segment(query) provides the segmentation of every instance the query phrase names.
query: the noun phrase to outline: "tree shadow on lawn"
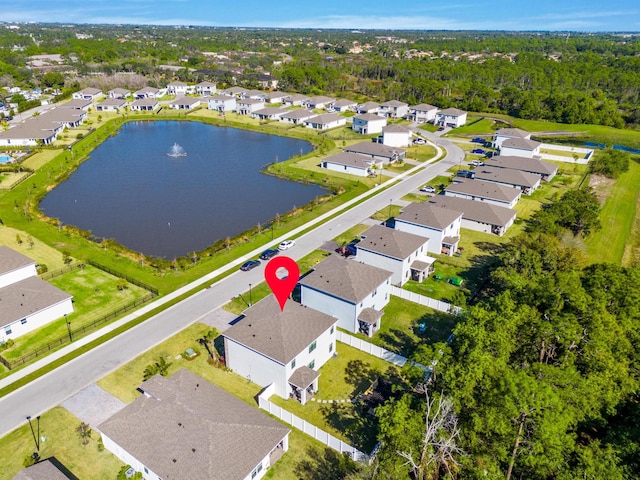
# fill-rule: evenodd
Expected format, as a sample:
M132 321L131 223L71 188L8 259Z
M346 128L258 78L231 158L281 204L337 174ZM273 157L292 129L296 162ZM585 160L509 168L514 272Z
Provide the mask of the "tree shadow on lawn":
M409 357L414 352L418 345L416 338L399 329L391 329L387 331L379 333L379 338L384 344L387 349L404 356ZM411 325L411 329L416 330Z
M420 338L420 343L433 344L447 341L458 321L457 317L443 312L436 311L436 312L425 315L419 320L413 328L414 334Z
M371 367L370 364L358 359L349 361L345 369L345 375L344 379L347 384L354 386L351 396L352 398L365 391L378 376L380 373Z
M378 425L377 417L368 411L369 409L368 405L361 401L353 403L340 403L324 404L320 407L320 411L327 421L331 426L345 435L349 443L365 453L369 453L374 447L377 441Z
M468 287L471 293L468 303L472 304L482 299L492 295L491 291L487 290L489 283L491 272L498 261L498 257L504 250L505 245L487 242L478 242L475 244L484 254L474 256L470 258L471 266L465 273L465 277L468 281Z
M295 475L301 480L341 480L347 475L357 472L359 468L358 464L351 459L347 454L341 454L330 448L326 448L322 451L312 448L307 448L306 455L307 458L299 462L295 468Z

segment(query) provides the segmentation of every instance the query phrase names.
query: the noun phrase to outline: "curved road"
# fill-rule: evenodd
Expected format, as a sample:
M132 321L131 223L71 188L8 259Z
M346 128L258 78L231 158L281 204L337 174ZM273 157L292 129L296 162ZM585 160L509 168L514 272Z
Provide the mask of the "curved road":
M189 325L201 319L229 301L233 297L246 291L249 283L256 285L263 281L263 266L248 272L237 272L219 281L210 288L205 289L77 358L0 399L0 437L26 422L26 415L34 417L48 410L150 348L179 332ZM365 219L375 212L389 206L391 201L419 188L423 184L464 160L464 152L450 142L428 133L419 132L447 151L445 158L427 167L377 195L296 239L296 245L286 252L287 256L298 259L317 249L325 242Z

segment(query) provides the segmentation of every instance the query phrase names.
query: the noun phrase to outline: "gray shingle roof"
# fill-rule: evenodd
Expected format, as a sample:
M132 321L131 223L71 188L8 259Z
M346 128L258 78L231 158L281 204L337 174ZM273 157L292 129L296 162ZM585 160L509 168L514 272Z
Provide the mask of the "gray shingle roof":
M345 152L357 153L367 155L373 155L388 158L394 158L405 151L403 149L391 147L378 143L364 141L344 148Z
M282 312L274 296L270 295L245 311L242 319L224 332L224 336L283 364L287 364L305 349L324 332L337 322L336 318L313 309L308 308L292 301L287 302Z
M486 165L498 168L512 169L535 173L542 175L555 175L558 170L558 166L552 163L543 161L536 158L532 158L513 156L495 156L485 160Z
M516 211L512 209L485 202L480 202L464 198L441 195L436 195L430 199L429 203L442 208L449 208L463 212L462 218L467 220L504 227L513 220L516 215Z
M362 169L366 169L370 167L373 162L359 154L343 152L326 158L322 162L334 163L333 164L349 166Z
M517 199L521 194L521 190L514 188L500 185L494 182L490 182L479 180L470 180L459 183L455 183L449 186L445 190L445 192L452 192L486 198L509 203Z
M106 106L110 106L119 107L124 106L127 104L126 100L122 99L110 98L108 98L102 102L101 102L96 105Z
M388 125L383 127L383 129L382 129L384 133L410 133L411 131L410 129L406 127L407 126L392 124L394 125Z
M6 246L0 246L0 275L31 265L35 265L35 261L28 257Z
M91 100L78 99L74 99L67 102L63 103L58 106L58 108L81 109L83 109L92 104Z
M361 114L358 114L352 118L356 119L369 122L370 121L382 121L386 123L386 118L378 115L374 113L365 113Z
M357 102L351 100L343 99L339 99L332 103L336 107L344 107L353 106L357 105Z
M531 151L534 150L541 145L541 143L533 140L522 138L509 138L502 143L502 148L506 147L519 149Z
M376 310L372 308L364 308L360 313L357 319L363 321L369 324L376 324L377 322L382 316L384 312Z
M158 101L154 98L143 98L135 101L130 105L133 106L154 106L158 105Z
M424 111L424 112L438 109L439 108L432 105L423 103L413 106L410 107L411 110L420 111Z
M299 388L305 389L310 386L315 379L319 377L320 374L307 366L301 366L293 372L293 374L289 377L288 382L295 386Z
M533 187L540 183L541 179L539 175L518 170L505 168L493 168L485 166L483 167L477 167L474 171L476 180L480 180L491 181L519 186L522 187Z
M329 124L344 118L336 114L331 113L325 114L317 115L308 119L307 122L317 124Z
M530 135L530 133L526 131L522 130L518 128L502 128L498 130L497 130L496 134L499 136L515 137L520 138L524 138Z
M395 219L439 230L444 230L454 222L462 215L461 211L444 208L436 208L426 203L412 203L402 209L401 213L395 217Z
M373 252L404 261L409 256L415 253L419 248L427 243L429 239L422 236L396 230L379 225L375 225L370 228L361 234L363 239L356 245L356 248Z
M373 102L369 101L362 104L358 105L358 110L363 110L368 111L374 109L379 108L380 104Z
M297 110L291 110L284 113L280 118L298 120L304 120L315 116L315 114L305 109L299 109Z
M182 369L169 378L156 376L141 385L142 389L151 396L142 395L96 428L162 478L200 480L220 479L241 480L248 476L258 463L291 431L275 420L189 371Z
M49 458L36 464L30 466L17 473L13 478L13 480L69 480L69 477L61 471L53 464Z
M380 106L385 107L395 107L408 106L408 104L397 100L391 100L381 104Z
M308 103L311 104L315 104L313 105L320 104L331 103L335 101L335 98L324 96L313 96L308 99Z
M437 115L456 116L460 116L467 113L468 112L459 109L453 108L449 108L439 111Z
M268 116L277 115L279 116L287 112L287 110L279 107L267 107L252 112L256 115L264 115Z
M351 303L359 303L392 276L391 272L354 261L345 259L336 255L331 255L314 267L314 271L301 280L300 284L345 300Z
M37 277L30 277L2 288L0 288L0 327L10 324L32 315L40 311L70 298L72 296Z
M180 98L176 99L171 102L171 105L193 105L202 101L202 98L198 97L189 97L185 96Z

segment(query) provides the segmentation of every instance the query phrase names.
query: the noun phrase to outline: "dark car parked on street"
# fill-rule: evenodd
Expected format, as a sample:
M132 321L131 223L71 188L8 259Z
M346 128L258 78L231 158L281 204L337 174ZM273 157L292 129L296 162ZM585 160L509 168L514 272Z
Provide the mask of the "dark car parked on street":
M258 266L262 263L258 260L250 260L246 262L240 267L240 270L244 271L248 271Z
M280 250L274 249L268 249L261 253L259 258L262 260L268 260L277 255L278 255L279 251Z

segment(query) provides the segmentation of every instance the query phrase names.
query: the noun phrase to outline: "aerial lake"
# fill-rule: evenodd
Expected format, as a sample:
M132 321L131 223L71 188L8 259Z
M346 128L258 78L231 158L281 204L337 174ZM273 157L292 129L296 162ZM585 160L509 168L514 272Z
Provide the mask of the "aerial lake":
M97 238L113 238L122 245L147 255L172 259L204 248L225 237L233 237L261 223L265 224L277 214L283 214L328 192L321 187L290 182L259 173L263 166L276 160L283 161L294 155L309 152L313 146L304 141L230 128L218 127L196 122L155 121L151 122L133 122L123 125L119 133L100 144L68 179L48 194L40 204L41 210L49 216L93 233ZM186 156L169 156L176 144L184 150Z

